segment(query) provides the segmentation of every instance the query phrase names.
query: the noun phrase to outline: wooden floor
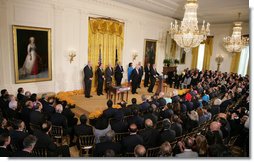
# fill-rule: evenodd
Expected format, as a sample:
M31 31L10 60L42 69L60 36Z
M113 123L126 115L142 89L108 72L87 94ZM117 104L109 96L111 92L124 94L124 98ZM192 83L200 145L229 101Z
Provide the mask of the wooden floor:
M73 99L73 100L76 106L77 107L71 110L75 113L75 115L78 117L83 114L89 115L92 112L96 110L105 110L103 109L107 108L106 101L107 103L107 96L105 92L103 96L97 96L97 94L95 93L90 94L94 97L89 98L85 98L84 95L79 95L70 97ZM140 104L141 100L141 95L144 94L148 97L151 97L152 93L148 93L147 90L148 89L144 87L140 87L142 88L137 90L138 94L131 94L131 91L129 91L128 101L127 101L129 105L131 103L131 99L135 97ZM169 88L167 88L166 96L170 94L169 93L173 91L175 89L167 87ZM154 87L154 93L157 88L158 87ZM119 100L115 102L120 102L120 100ZM125 95L124 98L125 100Z

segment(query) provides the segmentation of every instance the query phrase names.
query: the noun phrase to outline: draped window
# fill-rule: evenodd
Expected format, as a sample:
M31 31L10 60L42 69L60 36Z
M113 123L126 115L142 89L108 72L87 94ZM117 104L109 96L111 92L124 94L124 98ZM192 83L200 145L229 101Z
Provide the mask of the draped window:
M93 71L95 72L97 68L99 60L99 57L101 58L101 62L104 64L104 68L109 64L110 64L114 67L115 66L116 58L117 56L117 60L120 61L122 60L122 53L124 42L124 23L116 20L104 18L94 18L90 17L89 20L89 28L88 49L88 60L92 62L93 64ZM93 79L93 87L97 86L95 85L95 79ZM100 57L99 54L101 50L101 55Z
M212 55L213 51L213 36L208 36L206 40L203 42L201 43L204 44L204 50L199 50L199 46L194 48L192 48L192 61L191 68L194 69L198 67L198 59L200 54L199 53L199 52L203 52L202 54L203 60L202 58L203 63L202 65L202 69L200 68L199 70L210 70L210 59Z

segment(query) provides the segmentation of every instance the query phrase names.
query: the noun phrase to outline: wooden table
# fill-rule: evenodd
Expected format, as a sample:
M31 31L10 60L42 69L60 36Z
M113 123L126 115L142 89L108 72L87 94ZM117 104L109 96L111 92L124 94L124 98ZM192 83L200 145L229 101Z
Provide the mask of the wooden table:
M122 101L124 97L124 93L126 93L126 103L128 100L128 92L130 91L130 87L124 86L113 86L109 87L109 89L107 93L107 99L112 99L112 92L113 94L114 101L113 99L114 104L116 104L116 97L118 94L118 99L119 101L119 96L121 93L121 99Z

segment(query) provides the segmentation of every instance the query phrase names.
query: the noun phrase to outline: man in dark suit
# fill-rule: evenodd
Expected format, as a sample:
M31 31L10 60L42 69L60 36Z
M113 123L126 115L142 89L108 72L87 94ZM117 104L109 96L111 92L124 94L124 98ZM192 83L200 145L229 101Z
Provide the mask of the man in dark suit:
M145 71L145 76L144 83L144 87L148 87L150 74L150 70L151 66L150 68L150 63L147 63L147 64L144 69Z
M11 141L11 139L8 133L4 133L0 135L0 157L10 157L12 156L12 152L10 152L7 148L8 144L9 145Z
M30 130L30 124L29 126L30 120L30 114L33 110L32 111L33 105L32 101L28 101L24 104L26 105L21 109L20 117L21 115L21 120L24 121L27 129Z
M39 102L38 101L34 107L35 110L30 113L30 123L37 125L41 125L42 123L46 121L46 116L41 112L42 110L42 104Z
M14 156L15 157L31 157L33 156L32 152L34 148L37 141L37 138L35 136L31 135L27 136L25 139L24 137L23 146L23 150L21 150L15 153Z
M49 104L53 102L54 104L54 99L52 98L48 99L47 95L45 94L43 94L41 100L40 98L40 102L41 102L43 106L42 111L47 117L48 121L50 117L55 111L55 107L54 109L53 104Z
M163 122L163 129L160 134L160 138L161 144L167 141L169 142L173 142L175 139L176 135L175 131L171 129L171 123L169 119L164 119Z
M18 91L17 97L17 101L22 104L24 104L25 100L26 100L26 96L24 94L24 90L21 86L21 88L18 88L17 92Z
M138 88L140 88L140 86L142 79L144 71L144 69L142 65L141 66L141 62L138 63L139 67L139 70L138 68L139 72L139 77L138 84Z
M11 130L10 133L11 140L11 144L13 144L19 148L20 149L24 148L23 147L23 142L24 138L28 136L29 134L25 132L25 123L23 121L19 120L15 121L14 120L13 129L15 130Z
M121 66L120 62L118 62L115 68L115 76L116 84L117 86L121 86L121 83L123 76L124 71L122 66Z
M159 144L160 134L158 130L154 128L153 127L153 123L151 119L146 119L145 122L145 129L139 133L141 137L142 137L144 141L144 145L146 148L157 147Z
M139 68L138 64L135 68L135 69L132 70L131 77L132 92L132 94L138 94L136 91L138 87L140 75L139 72Z
M134 108L136 109L133 109L133 116L131 116L128 120L128 124L131 125L129 124L135 123L137 125L138 129L142 129L144 126L143 122L144 124L144 119L139 115L139 111L138 108Z
M9 107L9 102L8 97L9 99L9 94L7 90L6 89L2 89L4 90L1 90L0 105L0 110L2 111L3 117L8 118L7 114L7 110Z
M108 100L107 103L108 108L107 109L103 111L103 116L108 119L111 118L112 118L116 115L117 111L117 109L113 108L112 109L113 103L113 101L112 100Z
M37 138L38 140L35 146L35 148L46 148L48 152L48 156L51 156L56 157L60 155L62 155L64 157L70 157L70 153L69 148L67 145L59 146L56 145L53 140L49 135L52 128L52 126L51 122L46 122L42 124L42 129L40 130L35 130L34 134Z
M92 65L91 61L88 61L88 64L85 66L83 72L84 70L84 74L85 90L85 97L88 98L93 97L89 94L91 93L91 89L93 76L93 72Z
M102 157L105 153L106 150L110 149L114 151L114 152L116 152L114 153L119 155L122 151L121 144L114 142L113 141L115 137L115 132L113 130L109 130L105 135L104 141L100 143L98 143L95 145L94 152L93 156L96 157Z
M101 63L98 68L96 72L97 76L97 83L98 81L97 90L97 94L98 96L103 95L103 89L104 77L105 79L104 75L103 64Z
M140 112L144 112L148 110L146 109L148 109L150 105L147 100L147 98L144 94L141 96L142 102L143 103L139 104L139 110Z
M92 126L87 125L87 118L85 114L84 114L80 116L80 124L75 126L74 127L74 131L76 136L87 135L93 135L93 130Z
M159 75L159 74L156 69L156 65L154 63L152 69L151 67L150 76L150 80L151 82L149 87L148 90L149 93L153 93L153 89L156 81L156 76Z
M105 88L106 92L110 89L109 88L112 84L112 79L114 72L111 64L109 64L105 71L105 76L106 84L105 82L106 86Z
M67 118L62 114L63 110L63 106L61 104L57 104L59 105L56 105L55 109L56 113L54 113L51 117L51 121L52 125L58 126L62 126L63 130L63 133L64 135L69 134L70 136L70 145L71 145L75 144L73 142L74 137L73 126L72 124L72 127L68 127Z
M129 127L129 129L130 135L126 137L123 138L122 141L123 152L133 152L135 147L136 146L140 144L143 145L144 142L142 137L141 136L137 134L138 128L137 130L137 125L135 124L131 124Z

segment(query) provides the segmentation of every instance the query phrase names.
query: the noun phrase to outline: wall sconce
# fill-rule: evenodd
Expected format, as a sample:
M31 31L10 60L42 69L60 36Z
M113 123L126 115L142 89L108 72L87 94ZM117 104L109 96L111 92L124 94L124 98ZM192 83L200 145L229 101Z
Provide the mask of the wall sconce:
M69 50L69 60L71 64L73 60L74 62L74 57L76 57L76 51L74 50Z
M224 58L222 55L220 55L215 58L215 59L217 63L217 71L219 71L221 63L223 62Z
M132 53L132 61L134 62L136 59L138 55L137 51L135 50L133 50Z

